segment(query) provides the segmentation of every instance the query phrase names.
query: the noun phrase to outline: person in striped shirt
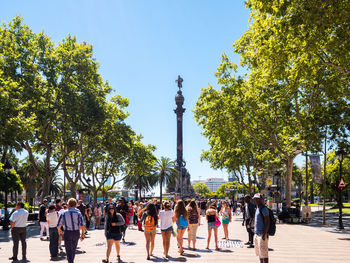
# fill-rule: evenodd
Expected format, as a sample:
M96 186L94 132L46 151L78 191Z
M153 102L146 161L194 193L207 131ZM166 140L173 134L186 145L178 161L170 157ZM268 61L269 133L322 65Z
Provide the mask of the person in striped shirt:
M62 225L64 228L64 240L68 263L74 263L74 259L77 246L80 237L81 242L85 237L85 230L84 221L82 216L80 212L76 207L77 203L76 199L70 198L68 201L68 210L62 212L58 220L57 227L60 234ZM80 235L80 230L82 231Z

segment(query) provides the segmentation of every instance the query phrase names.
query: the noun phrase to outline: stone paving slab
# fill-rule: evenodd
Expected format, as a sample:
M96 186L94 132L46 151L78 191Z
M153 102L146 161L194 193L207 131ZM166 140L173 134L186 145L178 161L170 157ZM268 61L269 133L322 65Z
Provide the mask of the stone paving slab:
M304 263L323 262L327 263L336 262L350 262L350 234L347 232L339 233L332 228L324 228L301 225L297 225L277 224L277 231L276 236L270 238L270 262L297 262ZM249 249L242 244L247 241L247 234L245 228L241 226L241 216L234 216L233 221L229 227L230 239L229 243L220 241L220 245L223 247L221 251L215 251L214 240L211 241L210 250L206 250L207 224L201 225L198 230L197 251L193 251L186 249L187 245L187 239L184 240L185 253L181 256L177 252L176 239L172 237L171 242L169 262L242 262L247 263L254 262L259 262L255 254L254 249ZM151 261L146 260L145 240L143 232L136 231L136 226L134 230L127 230L126 243L121 245L121 262L130 263L149 262L168 262L163 259L162 239L159 229L155 241L155 245L154 256ZM92 230L83 242L79 242L75 263L95 263L100 262L105 257L106 243L103 230ZM31 263L47 263L51 262L49 256L48 241L39 241L39 226L30 226L28 230L28 258ZM11 262L7 259L11 256L12 246L12 240L2 232L0 234L0 262ZM112 249L111 258L113 263L117 263L115 249ZM219 233L219 238L223 238L223 230L220 226ZM58 262L66 262L64 255Z

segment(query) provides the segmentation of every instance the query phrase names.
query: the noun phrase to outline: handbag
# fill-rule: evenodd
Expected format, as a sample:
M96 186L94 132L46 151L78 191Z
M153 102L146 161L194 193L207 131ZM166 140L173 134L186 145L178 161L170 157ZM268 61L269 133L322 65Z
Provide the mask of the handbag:
M173 227L172 234L175 238L177 235L177 225L178 224L174 223L172 225Z
M221 221L215 216L215 226L219 226L218 227L221 225Z

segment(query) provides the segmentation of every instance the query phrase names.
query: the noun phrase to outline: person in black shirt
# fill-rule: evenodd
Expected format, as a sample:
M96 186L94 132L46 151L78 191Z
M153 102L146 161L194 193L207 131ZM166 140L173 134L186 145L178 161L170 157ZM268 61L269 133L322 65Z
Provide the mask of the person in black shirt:
M107 240L107 244L106 259L102 261L105 263L109 263L109 258L113 244L117 245L116 246L117 255L118 259L118 263L120 260L120 241L122 237L122 229L125 224L125 221L122 215L116 211L115 207L113 205L109 205L108 207L108 211L106 214L105 219L105 223L104 227L105 231L105 235Z
M202 200L200 204L201 214L201 215L205 215L206 213L207 204L206 200Z
M88 214L87 207L83 202L84 201L80 200L79 199L77 209L80 211L83 218L86 226L85 230L85 234L87 233L88 225L89 225L89 221L90 219Z
M38 219L40 223L41 230L40 231L40 240L43 240L43 234L45 230L47 239L48 241L49 237L49 228L48 223L46 218L47 212L47 201L48 200L44 199L41 206L40 206L39 210Z
M125 222L127 222L126 217L128 216L129 208L124 198L121 198L119 201L117 206L116 207L116 211L121 214L124 219ZM121 233L123 234L122 241L125 242L126 228L123 229L125 230Z

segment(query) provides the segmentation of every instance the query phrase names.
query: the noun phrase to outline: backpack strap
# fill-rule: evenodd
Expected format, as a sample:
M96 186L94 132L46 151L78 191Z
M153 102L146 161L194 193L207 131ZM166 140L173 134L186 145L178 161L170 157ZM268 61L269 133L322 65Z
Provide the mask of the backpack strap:
M262 206L264 207L259 208L261 207L258 207L259 211L259 213L261 217L263 220L264 223L264 216L262 212L262 209L267 206Z

